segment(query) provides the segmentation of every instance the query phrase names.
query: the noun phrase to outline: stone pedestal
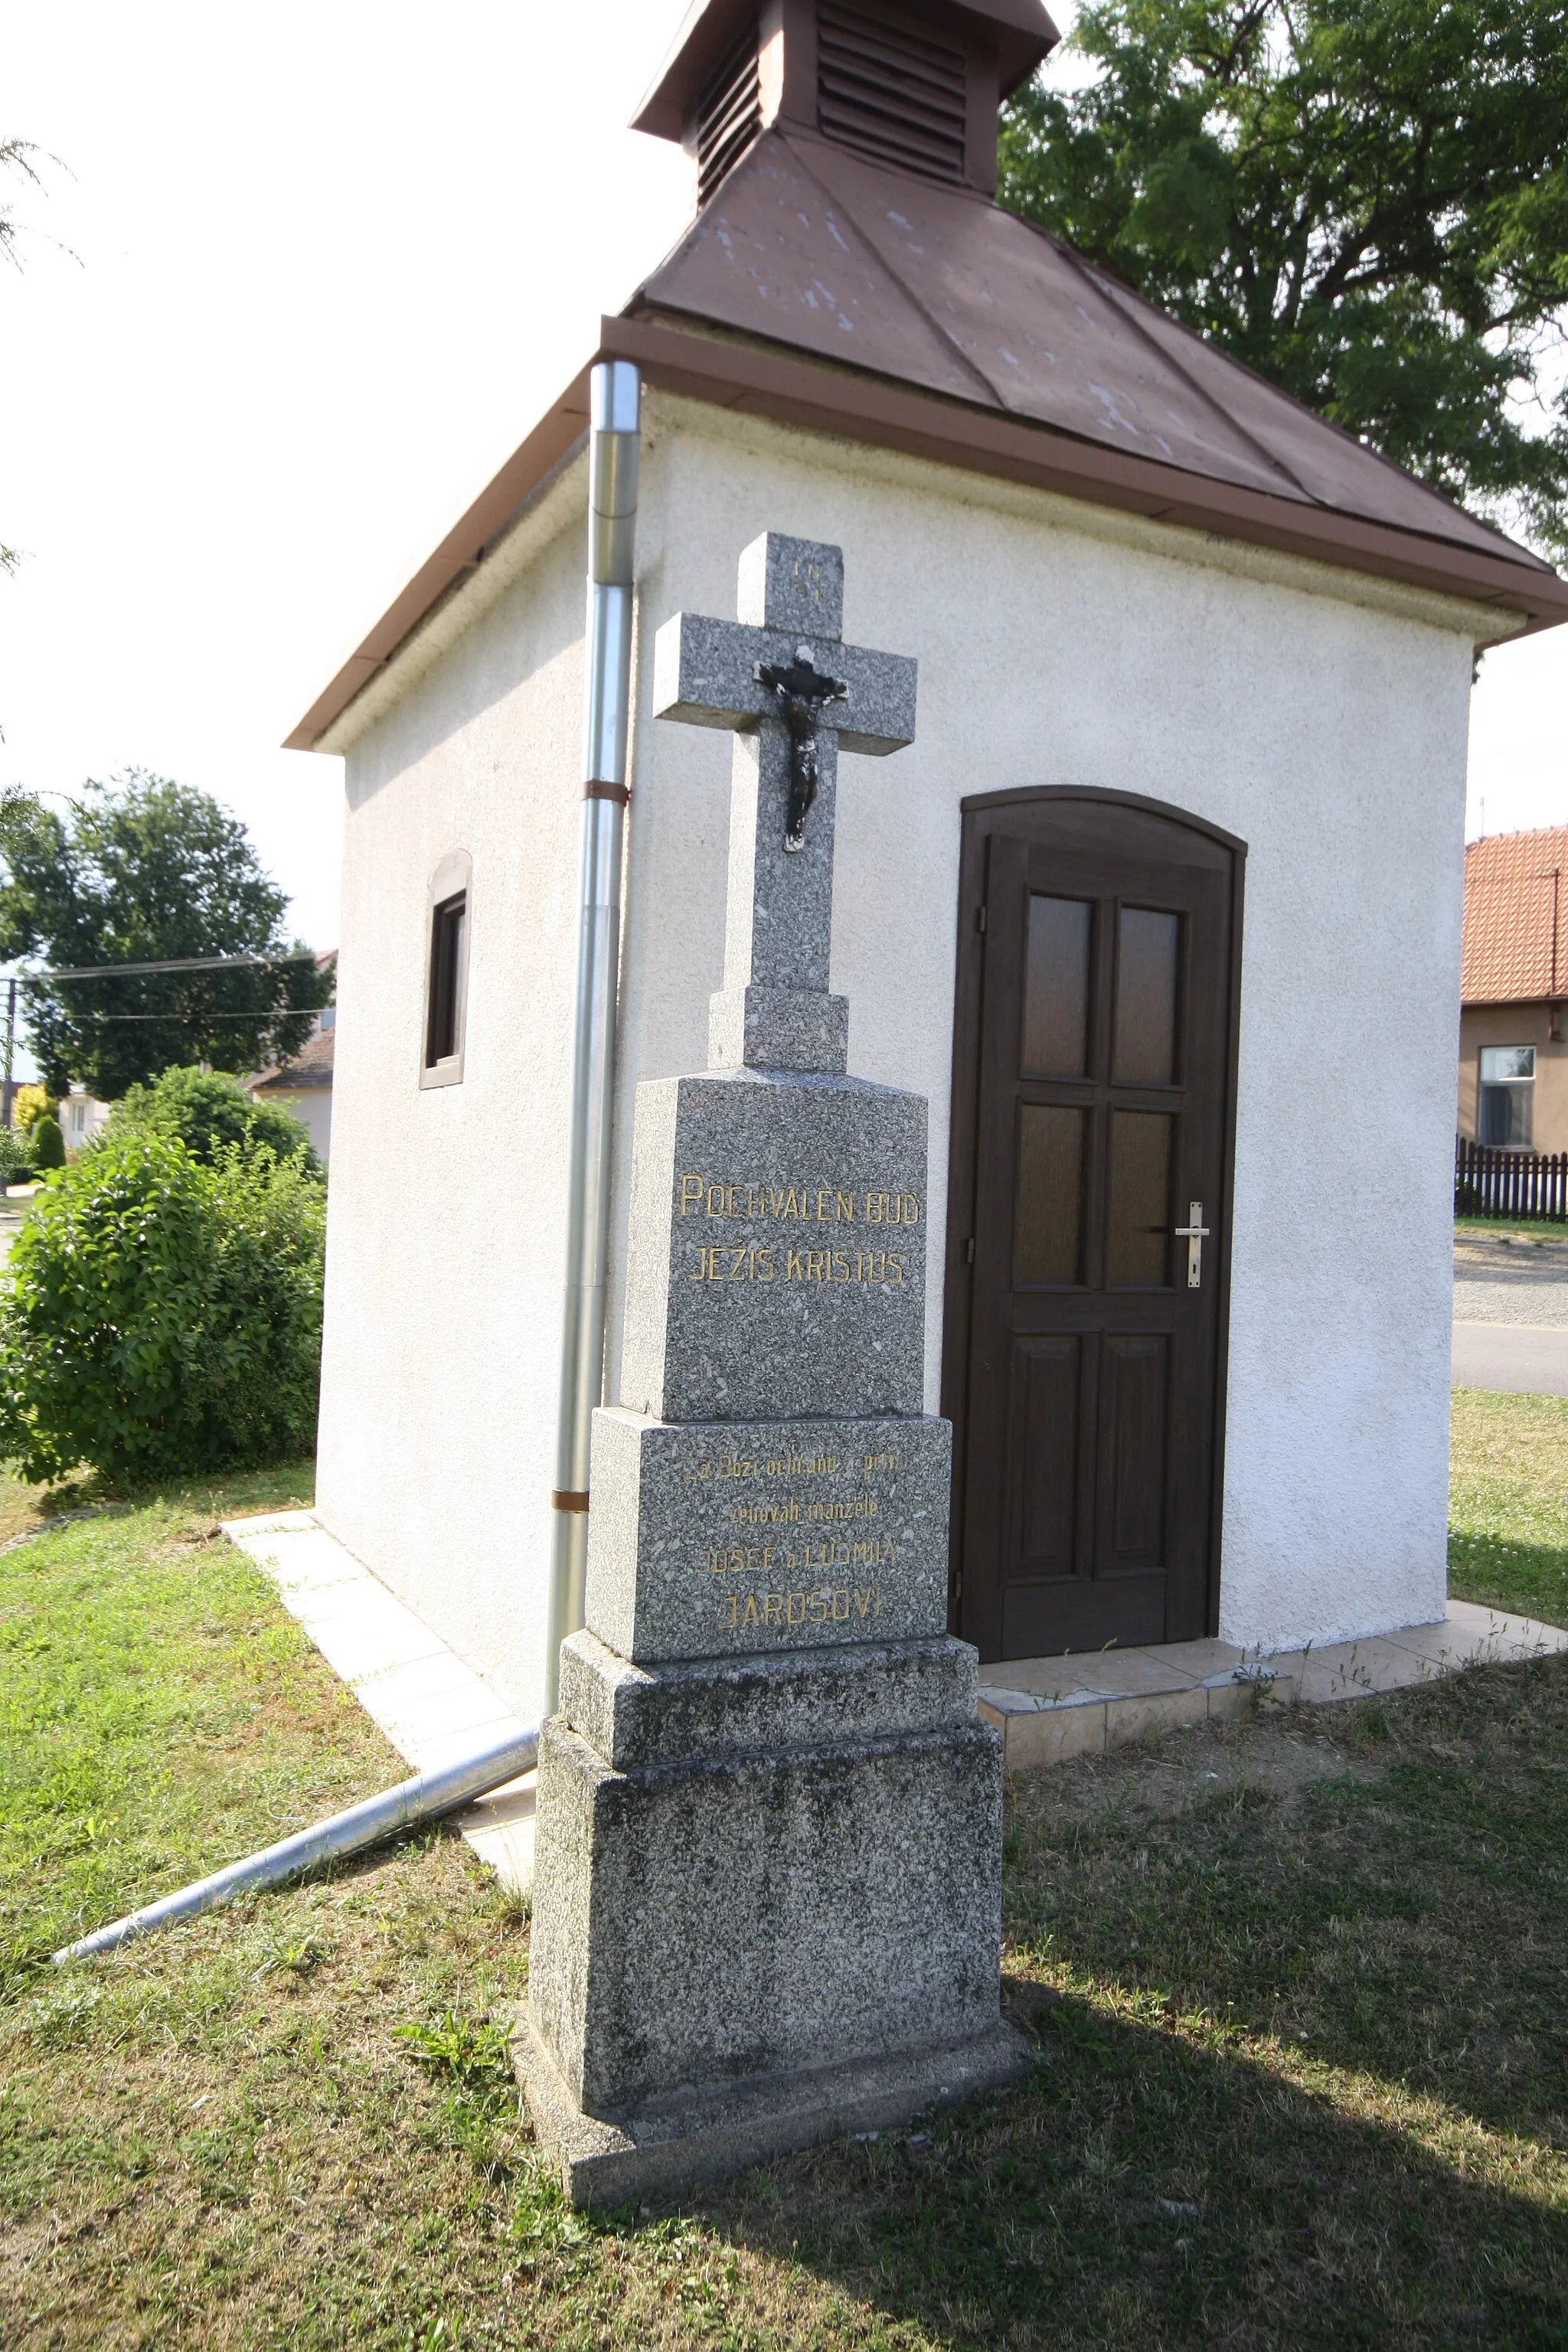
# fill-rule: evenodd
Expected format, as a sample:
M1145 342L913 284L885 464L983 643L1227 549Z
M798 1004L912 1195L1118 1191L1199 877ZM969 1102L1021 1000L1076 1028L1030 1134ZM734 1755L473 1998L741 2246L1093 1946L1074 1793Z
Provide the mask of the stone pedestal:
M626 1387L651 1410L605 1409L595 1415L585 1630L563 1647L560 1708L542 1738L530 2004L517 2054L536 2129L576 2202L661 2194L835 2131L884 2127L940 2097L964 2095L1016 2072L1022 2046L999 2020L1001 1758L995 1733L976 1717L976 1654L946 1635L950 1426L920 1413L924 1280L924 1104L861 1084L748 1074L658 1083L639 1090Z
M563 1645L559 1710L542 1733L530 1999L515 2053L537 2133L575 2203L658 2196L838 2131L879 2129L1014 2075L1025 2046L1000 2021L1001 1747L976 1712L976 1653L946 1634L950 1426L923 1413L927 1106L844 1075L847 1007L826 992L833 759L803 856L780 856L789 746L761 708L750 665L765 630L817 628L820 660L847 684L840 740L889 751L913 732L913 667L839 646L837 551L771 538L742 563L756 626L677 620L660 651L671 715L761 730L760 751L737 762L728 996L715 1001L711 1054L734 1065L638 1088L620 1405L595 1415L584 1629Z

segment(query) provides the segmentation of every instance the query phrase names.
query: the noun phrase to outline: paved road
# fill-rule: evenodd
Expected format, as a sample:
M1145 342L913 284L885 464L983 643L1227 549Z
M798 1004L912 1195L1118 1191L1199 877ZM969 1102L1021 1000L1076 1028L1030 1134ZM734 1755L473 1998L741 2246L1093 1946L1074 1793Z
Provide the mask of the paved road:
M1512 1326L1491 1322L1455 1322L1453 1333L1453 1386L1568 1397L1568 1329L1533 1325Z
M1554 1240L1540 1244L1461 1237L1455 1249L1453 1380L1455 1386L1568 1396L1568 1244Z

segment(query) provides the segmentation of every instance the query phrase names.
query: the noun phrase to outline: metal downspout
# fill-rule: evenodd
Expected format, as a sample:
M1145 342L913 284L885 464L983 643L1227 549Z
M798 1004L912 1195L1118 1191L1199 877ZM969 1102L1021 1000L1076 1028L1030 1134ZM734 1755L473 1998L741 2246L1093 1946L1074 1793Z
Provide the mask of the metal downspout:
M551 1575L546 1636L544 1713L557 1705L560 1643L584 1622L591 1419L602 1389L610 1187L619 930L633 614L633 582L640 439L640 380L635 365L604 361L591 372L589 572L577 969L572 1079L568 1217Z
M110 1950L132 1937L205 1912L238 1896L281 1883L324 1862L358 1853L419 1822L446 1814L532 1769L537 1761L538 1731L530 1727L503 1741L437 1770L416 1776L311 1827L152 1903L52 1954L56 1966Z

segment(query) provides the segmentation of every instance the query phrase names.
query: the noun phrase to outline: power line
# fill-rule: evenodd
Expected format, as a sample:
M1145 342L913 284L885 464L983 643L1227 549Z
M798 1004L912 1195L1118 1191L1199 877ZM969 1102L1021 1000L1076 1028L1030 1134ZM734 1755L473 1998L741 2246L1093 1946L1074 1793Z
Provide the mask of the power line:
M230 968L273 969L289 964L317 961L316 951L305 950L273 956L243 954L205 958L194 958L65 968L49 968L16 975L23 986L58 981L79 981L111 976L137 976L186 971L211 971Z
M208 1013L82 1013L70 1015L73 1026L83 1023L141 1022L205 1024L220 1022L234 1022L259 1027L270 1027L287 1020L314 1016L321 1008L283 1006L249 1013L225 1012Z

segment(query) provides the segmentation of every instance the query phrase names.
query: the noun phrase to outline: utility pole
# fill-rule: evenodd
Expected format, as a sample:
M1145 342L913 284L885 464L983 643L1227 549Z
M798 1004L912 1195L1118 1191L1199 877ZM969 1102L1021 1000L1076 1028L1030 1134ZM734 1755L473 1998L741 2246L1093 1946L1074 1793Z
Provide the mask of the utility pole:
M8 982L3 1087L0 1090L0 1125L8 1130L11 1126L15 1091L13 1074L18 982L14 975Z

